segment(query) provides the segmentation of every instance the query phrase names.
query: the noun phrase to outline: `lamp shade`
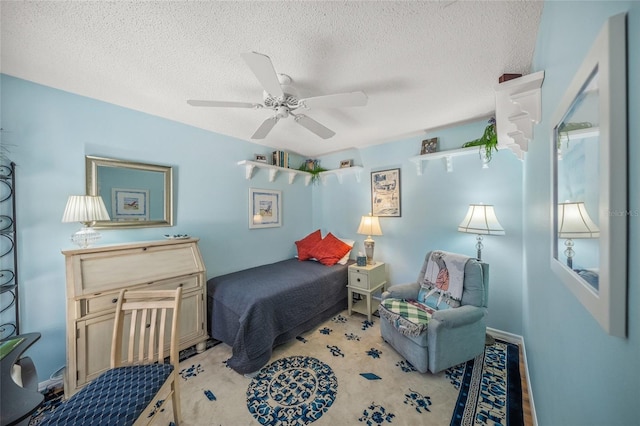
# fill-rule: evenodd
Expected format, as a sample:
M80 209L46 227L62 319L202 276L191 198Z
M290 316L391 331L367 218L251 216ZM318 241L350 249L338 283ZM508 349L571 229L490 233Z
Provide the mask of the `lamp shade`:
M364 235L371 236L375 235L376 236L383 235L382 231L380 226L378 217L369 215L367 216L362 216L360 224L356 233Z
M70 195L62 218L62 222L72 222L89 223L97 221L110 220L109 216L104 203L100 196L79 195Z
M558 236L561 238L575 239L586 238L599 238L599 228L591 219L587 212L584 202L566 202L558 204Z
M500 224L495 214L493 205L477 204L470 204L466 215L458 227L458 231L461 232L483 235L505 235L505 231Z

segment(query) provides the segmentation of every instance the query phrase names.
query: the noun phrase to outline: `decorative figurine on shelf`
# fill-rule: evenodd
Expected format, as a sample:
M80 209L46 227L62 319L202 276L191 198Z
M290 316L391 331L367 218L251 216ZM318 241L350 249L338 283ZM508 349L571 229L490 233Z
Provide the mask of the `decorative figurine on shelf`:
M476 146L480 146L480 153L482 156L482 151L484 148L484 155L486 162L490 162L492 158L492 150L498 151L497 146L496 120L493 116L488 122L489 123L485 129L483 134L480 138L466 143L462 145L463 148Z

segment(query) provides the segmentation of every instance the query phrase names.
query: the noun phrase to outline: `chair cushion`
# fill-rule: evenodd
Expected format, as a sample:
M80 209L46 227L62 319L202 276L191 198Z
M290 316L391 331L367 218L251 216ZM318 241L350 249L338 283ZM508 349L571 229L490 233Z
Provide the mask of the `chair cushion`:
M382 301L379 307L380 316L391 323L401 334L414 337L420 336L427 328L429 319L434 310L414 301L410 301L399 299L390 298Z
M475 259L471 259L466 263L464 272L465 277L462 301L462 305L471 305L479 307L486 306L485 302L486 299L484 281L483 270L480 262Z
M121 367L109 370L82 389L43 420L42 425L111 425L132 425L160 389L173 370L173 364L152 364L145 365Z

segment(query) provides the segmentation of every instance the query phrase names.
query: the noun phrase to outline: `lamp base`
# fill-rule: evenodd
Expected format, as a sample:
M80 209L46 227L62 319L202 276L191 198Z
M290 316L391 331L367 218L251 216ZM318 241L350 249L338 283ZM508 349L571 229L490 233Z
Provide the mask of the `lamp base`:
M370 265L376 264L375 263L373 259L374 249L375 244L374 240L369 237L369 238L365 239L364 242L365 252L367 260L367 264Z
M86 248L91 246L97 242L101 237L100 233L89 226L85 226L71 236L71 241L77 245L82 248Z

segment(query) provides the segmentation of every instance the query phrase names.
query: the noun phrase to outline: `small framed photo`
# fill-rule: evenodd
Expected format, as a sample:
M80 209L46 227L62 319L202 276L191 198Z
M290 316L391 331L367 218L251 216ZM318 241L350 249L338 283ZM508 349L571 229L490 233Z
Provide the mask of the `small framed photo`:
M420 155L437 152L438 148L438 139L437 137L425 140L422 141Z
M112 188L112 219L117 220L125 220L144 221L149 220L149 190L144 190L130 189Z
M349 160L344 160L340 161L340 168L345 168L352 167L353 163L353 160L351 159L347 159Z
M267 163L267 156L262 154L255 154L255 160L256 162L260 162Z
M278 227L282 226L282 192L277 190L255 189L250 187L249 192L249 229L274 227Z

